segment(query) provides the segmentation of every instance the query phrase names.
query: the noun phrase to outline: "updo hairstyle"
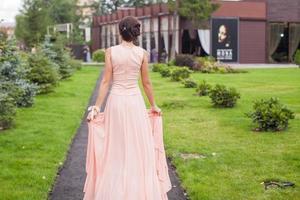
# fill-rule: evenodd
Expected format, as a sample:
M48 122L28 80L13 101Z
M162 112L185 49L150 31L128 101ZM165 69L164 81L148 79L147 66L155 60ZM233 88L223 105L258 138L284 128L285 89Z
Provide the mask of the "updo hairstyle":
M126 17L124 17L119 23L119 31L122 37L122 39L128 42L135 41L140 34L140 24L136 17L128 16Z

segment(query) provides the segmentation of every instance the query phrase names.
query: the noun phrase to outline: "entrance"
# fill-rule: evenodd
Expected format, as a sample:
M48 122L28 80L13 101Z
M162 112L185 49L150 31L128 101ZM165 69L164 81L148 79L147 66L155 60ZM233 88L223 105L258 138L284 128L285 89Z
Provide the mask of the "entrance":
M180 51L184 54L190 54L198 56L200 56L201 52L201 46L199 37L196 31L197 30L191 30L191 32L190 33L188 29L187 31L186 28L183 32L182 37L182 51ZM192 38L191 36L192 34Z
M286 63L295 61L294 60L295 54L300 45L300 24L298 23L270 23L270 27L269 32L270 30L269 39L269 61L272 62Z

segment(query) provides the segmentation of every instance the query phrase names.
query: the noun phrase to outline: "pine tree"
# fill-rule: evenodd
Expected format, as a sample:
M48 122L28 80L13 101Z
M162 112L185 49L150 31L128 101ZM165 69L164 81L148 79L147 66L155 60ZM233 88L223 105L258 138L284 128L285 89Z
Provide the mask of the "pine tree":
M16 27L15 34L17 38L18 39L24 42L28 47L32 47L44 40L44 37L47 31L47 26L51 25L51 20L49 16L49 10L47 1L43 0L24 0L23 8L21 10L21 14L19 14L16 18L16 23L17 23Z
M4 93L8 96L12 98L17 106L31 106L34 101L34 97L38 88L36 84L31 83L26 77L28 70L26 67L26 63L22 60L18 50L16 46L16 42L13 40L7 40L0 37L0 58L1 56L0 63L0 93Z

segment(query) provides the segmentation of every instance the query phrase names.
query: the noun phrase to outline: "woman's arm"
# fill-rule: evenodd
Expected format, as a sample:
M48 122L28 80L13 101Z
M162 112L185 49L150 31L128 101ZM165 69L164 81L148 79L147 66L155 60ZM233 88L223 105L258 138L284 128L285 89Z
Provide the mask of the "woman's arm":
M148 58L147 53L148 52L144 51L143 62L142 61L141 72L141 78L143 87L146 95L148 99L151 106L151 110L160 114L161 112L159 108L157 106L155 102L154 97L153 91L152 84L149 77L148 66Z
M103 77L101 83L95 105L95 107L96 105L99 109L101 105L102 106L104 100L107 94L108 89L111 81L112 75L112 71L111 54L111 48L108 48L105 52L105 65Z

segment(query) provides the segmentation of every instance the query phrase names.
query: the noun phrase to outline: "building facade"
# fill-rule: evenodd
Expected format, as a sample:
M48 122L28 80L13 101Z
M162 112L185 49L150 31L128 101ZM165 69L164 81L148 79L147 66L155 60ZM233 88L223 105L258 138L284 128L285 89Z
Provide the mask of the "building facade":
M134 8L118 10L114 13L107 15L93 17L92 32L92 50L107 48L120 42L118 31L118 24L119 20L126 16L135 16L141 21L142 27L142 31L138 44L149 52L151 61L165 61L174 57L170 52L193 54L199 56L204 56L211 55L224 62L253 63L286 62L293 62L293 57L297 49L299 49L300 37L300 0L286 0L283 4L281 0L262 0L220 1L213 1L221 6L214 12L204 28L199 29L195 29L191 22L183 17L175 16L169 11L167 4L156 4L139 8Z
M78 0L77 3L78 11L77 9L78 15L82 16L81 17L81 24L79 28L82 29L85 41L88 42L91 40L91 28L90 24L92 24L92 17L95 12L95 10L92 5L95 3L95 0Z

